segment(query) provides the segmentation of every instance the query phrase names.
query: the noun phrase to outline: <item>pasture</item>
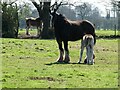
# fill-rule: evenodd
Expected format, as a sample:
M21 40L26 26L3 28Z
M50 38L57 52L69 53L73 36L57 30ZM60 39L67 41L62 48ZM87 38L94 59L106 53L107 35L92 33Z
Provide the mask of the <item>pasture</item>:
M27 39L8 39L2 38L4 39L0 39L2 42L2 88L118 88L118 39L97 39L97 42L95 47L94 48L95 54L96 56L95 61L95 65L93 65L77 64L77 63L79 59L80 47L80 41L73 42L69 42L69 47L71 60L70 64L66 64L62 63L63 64L56 63L58 56L59 53L57 44L55 40L47 40L31 39L33 40ZM84 56L85 58L85 52L84 54L83 58Z

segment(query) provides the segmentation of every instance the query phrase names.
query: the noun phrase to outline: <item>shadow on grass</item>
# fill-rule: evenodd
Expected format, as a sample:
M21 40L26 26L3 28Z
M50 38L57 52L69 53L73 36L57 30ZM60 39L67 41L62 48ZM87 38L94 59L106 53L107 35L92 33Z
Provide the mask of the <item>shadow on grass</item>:
M69 64L78 64L87 65L84 63L74 63L68 62L70 63L60 62L50 62L52 63L48 63L44 65L49 65L62 64L64 65Z

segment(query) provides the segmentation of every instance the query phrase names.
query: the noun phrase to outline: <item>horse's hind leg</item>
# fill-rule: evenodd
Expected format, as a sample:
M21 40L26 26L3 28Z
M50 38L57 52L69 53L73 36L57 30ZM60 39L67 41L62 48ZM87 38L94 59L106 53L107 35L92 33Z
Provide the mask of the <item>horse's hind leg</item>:
M41 30L38 26L37 29L37 37L40 37Z
M86 50L87 60L87 64L90 64L91 62L91 53L90 50L91 52L90 48L91 50L90 46L86 46Z
M59 47L60 55L57 61L58 62L63 62L63 59L64 51L62 47L62 41L58 41L57 39L57 41Z
M95 54L93 52L93 63L95 63L94 58L95 60ZM87 63L87 57L86 55L84 62L86 65Z
M81 48L80 55L80 59L78 63L81 63L83 54L84 48L83 41L81 41Z
M93 46L89 45L87 48L87 60L88 58L87 64L89 64L93 65L94 63L93 55L94 57L93 52Z
M64 45L65 53L65 57L64 61L65 63L69 63L70 60L68 47L68 41L64 41Z

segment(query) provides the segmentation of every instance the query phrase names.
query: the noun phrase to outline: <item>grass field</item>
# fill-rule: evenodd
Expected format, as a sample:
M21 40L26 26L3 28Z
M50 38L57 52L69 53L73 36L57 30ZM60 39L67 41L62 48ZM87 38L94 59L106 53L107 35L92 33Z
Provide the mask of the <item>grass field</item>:
M95 53L96 57L95 61L95 65L93 65L77 64L77 63L79 59L80 43L80 41L74 42L69 42L69 48L70 52L71 60L70 64L59 64L55 63L57 59L59 54L57 44L55 40L45 40L31 39L33 40L27 39L4 39L3 37L2 42L2 81L2 88L117 88L118 86L118 39L98 39L97 42L96 46L94 48ZM85 53L84 56L85 58Z
M96 33L97 37L103 37L110 36L114 36L115 35L115 31L113 30L96 30ZM29 30L30 34L33 35L37 35L37 30L35 29L33 30ZM21 30L19 32L19 36L25 35L25 29ZM120 37L120 31L119 33L117 29L116 34L117 35L119 35Z
M101 36L108 36L115 35L115 31L113 30L96 30L96 34L98 37ZM117 29L116 34L116 35L120 35L119 31Z

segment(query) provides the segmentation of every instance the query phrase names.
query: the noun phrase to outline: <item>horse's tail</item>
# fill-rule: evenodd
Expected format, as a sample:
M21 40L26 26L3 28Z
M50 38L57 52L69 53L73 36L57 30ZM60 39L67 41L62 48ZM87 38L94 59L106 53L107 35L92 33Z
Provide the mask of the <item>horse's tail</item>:
M93 34L94 40L94 46L96 43L96 34L95 33Z
M95 24L93 24L90 22L86 20L83 20L82 25L81 25L85 31L86 34L91 34L94 38L94 46L96 43L96 39L95 28Z

